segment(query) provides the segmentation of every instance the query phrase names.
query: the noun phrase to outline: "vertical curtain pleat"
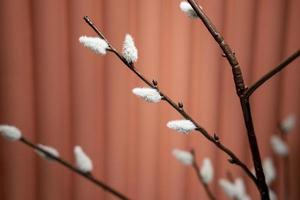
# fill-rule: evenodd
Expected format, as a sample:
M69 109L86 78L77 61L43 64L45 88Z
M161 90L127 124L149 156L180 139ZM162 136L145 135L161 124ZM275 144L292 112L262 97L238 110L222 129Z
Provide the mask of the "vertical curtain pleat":
M83 47L77 40L82 35L97 36L81 17L90 16L114 47L121 51L126 32L132 35L138 49L139 58L136 67L149 80L157 80L159 88L176 102L182 102L185 110L211 134L217 134L222 142L229 147L252 169L253 167L239 100L236 95L230 66L216 43L200 21L187 18L178 7L180 1L139 0L35 1L1 0L0 5L0 17L2 21L0 32L0 123L16 125L23 131L25 137L35 142L55 147L67 161L74 163L73 146L80 145L93 161L94 168L93 175L133 199L152 200L208 199L193 169L178 162L171 153L174 148L196 151L196 160L201 165L204 158L211 158L215 170L214 181L210 186L219 199L228 199L218 185L218 178L228 178L228 174L244 178L249 193L254 200L259 198L257 189L241 169L228 163L228 156L218 150L198 132L187 135L177 133L165 127L168 121L183 118L163 101L158 104L148 103L132 94L131 90L136 87L147 87L112 54L100 56ZM299 1L237 1L201 0L201 5L238 57L247 86L251 84L281 61L300 47ZM36 156L34 152L21 144L8 142L0 139L0 200L45 200L116 199L115 197L54 162L49 162ZM283 180L283 161L272 153L270 146L270 136L278 133L278 122L293 112L299 118L300 65L299 60L257 90L250 101L262 158L272 157L276 163L278 178L272 186L280 199L284 199ZM299 124L287 138L290 148L290 199L298 199L299 172L300 162L298 158L300 136Z
M32 30L30 1L16 1L0 1L0 16L2 20L0 32L0 41L1 45L0 52L0 102L0 123L2 123L18 126L28 138L35 140L35 120L34 97L35 95L33 77ZM20 144L9 143L0 139L1 157L1 168L0 177L2 189L1 199L8 199L15 200L27 198L32 200L36 199L37 190L36 179L36 163L35 156L30 149L28 149Z
M35 83L34 87L36 94L36 130L37 134L36 138L38 143L55 147L60 152L62 157L70 161L70 144L71 140L70 133L70 90L69 79L70 75L68 54L69 56L68 37L68 13L66 1L49 1L45 2L39 1L33 1L32 7L33 25L33 33L34 39L33 43L34 51L34 59ZM54 163L39 159L38 162L37 181L38 179L37 196L38 199L69 199L72 193L70 189L71 174L69 171Z

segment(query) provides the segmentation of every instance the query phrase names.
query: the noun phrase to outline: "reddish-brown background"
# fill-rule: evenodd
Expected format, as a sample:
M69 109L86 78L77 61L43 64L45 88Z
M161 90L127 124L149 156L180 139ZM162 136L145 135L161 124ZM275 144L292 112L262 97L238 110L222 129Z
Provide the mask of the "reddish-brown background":
M134 36L139 52L139 59L137 66L147 77L157 79L162 90L175 100L183 101L187 111L212 133L217 132L225 144L229 146L251 167L251 160L238 100L235 94L229 65L222 57L219 49L200 21L188 19L178 8L179 1L175 0L72 0L0 0L0 123L17 125L22 130L25 136L36 142L50 145L56 147L64 158L73 162L72 152L73 146L78 144L82 146L94 161L96 176L134 199L155 200L208 199L191 168L183 166L174 159L170 153L173 148L196 149L198 162L207 156L211 158L216 169L216 180L225 176L226 171L230 170L234 176L244 176L240 169L229 165L223 153L219 152L197 132L187 136L178 134L166 128L166 121L181 117L166 104L148 104L131 94L131 88L145 85L126 69L113 55L97 56L79 44L78 37L82 35L95 35L82 19L83 15L89 15L98 24L109 39L115 46L120 48L125 34L129 32ZM250 84L292 52L300 47L299 0L252 0L238 1L202 0L201 4L234 49L240 61L246 82ZM54 200L113 199L112 196L58 165L42 160L30 149L19 143L11 143L0 139L0 200ZM262 157L272 156L269 144L269 135L276 133L276 123L290 113L300 113L300 63L298 58L288 69L258 90L252 99L254 119ZM299 125L288 138L291 151L291 199L299 199L300 172L299 147ZM253 199L257 199L257 192L250 180L246 179ZM220 199L225 197L215 183L212 188ZM282 195L278 182L283 179L279 178L273 187Z

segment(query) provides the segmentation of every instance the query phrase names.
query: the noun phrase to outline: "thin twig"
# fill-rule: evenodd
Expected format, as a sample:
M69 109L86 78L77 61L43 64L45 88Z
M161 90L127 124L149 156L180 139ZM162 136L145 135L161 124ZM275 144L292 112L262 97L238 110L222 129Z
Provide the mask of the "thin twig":
M214 25L209 18L195 1L196 0L187 0L210 33L222 50L229 63L231 67L234 81L237 94L240 100L244 120L247 131L248 140L250 147L252 159L257 177L257 182L258 182L257 186L260 192L262 199L266 200L270 200L268 187L265 180L265 176L263 171L260 153L257 141L253 123L250 105L249 100L244 94L247 89L246 89L243 77L240 66L234 52L232 51L230 47L226 42L223 37Z
M163 98L161 98L165 101L186 119L190 120L194 123L196 127L196 131L200 132L206 138L211 142L218 148L227 154L230 158L230 160L229 158L231 164L235 164L241 167L256 185L258 183L257 182L256 178L248 168L231 150L221 143L221 142L218 137L211 136L208 132L195 121L183 108L183 107L177 105L174 101L161 91L159 89L155 83L155 85L150 81L143 76L140 72L138 72L133 63L128 63L123 57L112 45L104 36L95 25L88 16L85 16L84 19L93 29L97 33L99 37L105 40L109 46L111 52L113 52L124 64L126 66L144 82L150 87L158 90L160 94Z
M102 182L97 179L90 173L85 173L76 168L66 161L61 158L54 156L50 153L44 150L37 145L33 143L27 139L23 137L20 139L20 143L21 142L29 147L34 149L44 154L52 160L55 161L65 167L83 177L90 181L99 187L100 187L106 191L119 198L123 200L129 200L129 198L119 192L111 187Z
M250 97L256 90L257 89L279 72L286 67L297 58L300 56L300 49L298 49L298 50L283 61L277 66L273 69L264 75L262 77L249 87L249 89L245 92L245 96L248 97Z
M202 185L209 198L209 199L214 200L216 200L216 198L210 189L207 183L204 182L199 172L199 166L196 160L195 153L194 149L193 151L192 149L191 152L193 156L194 160L193 158L193 169L194 169L199 181Z

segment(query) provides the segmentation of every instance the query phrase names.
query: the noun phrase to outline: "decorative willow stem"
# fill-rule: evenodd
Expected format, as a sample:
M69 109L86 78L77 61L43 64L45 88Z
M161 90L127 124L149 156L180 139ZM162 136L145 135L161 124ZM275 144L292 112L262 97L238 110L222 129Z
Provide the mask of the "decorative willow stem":
M210 200L216 200L216 198L210 189L207 183L204 182L199 172L199 166L196 160L195 153L194 149L193 151L192 149L191 152L194 158L193 161L193 166L192 164L193 169L194 169L199 181L202 185Z
M221 143L220 139L215 135L213 136L211 135L202 127L184 110L182 105L178 106L174 101L161 91L159 89L157 85L157 82L153 80L152 82L147 79L139 72L138 72L133 63L128 63L124 58L112 45L99 30L96 26L88 16L84 16L84 19L87 24L97 33L99 37L106 41L109 47L109 51L113 52L123 63L123 64L135 74L144 82L150 87L158 90L164 101L166 102L172 107L180 114L186 119L191 121L195 124L196 128L196 131L200 132L203 136L211 142L218 148L227 154L230 158L229 160L231 164L234 164L242 168L255 184L257 184L257 180L256 178L249 169L231 150Z
M125 200L129 200L129 198L124 195L111 187L102 182L95 178L92 174L88 173L85 173L79 170L66 161L61 158L53 156L51 153L49 153L27 139L23 137L20 139L20 143L21 142L29 147L34 149L44 154L48 157L70 170L81 176L85 178L99 187L100 187L106 191L119 198L120 199Z
M256 90L257 89L261 86L267 81L286 67L297 58L300 56L300 49L298 49L298 50L283 61L277 66L273 69L264 75L252 85L249 88L245 93L246 98L247 97L250 97Z
M251 151L252 159L257 177L257 186L260 192L261 198L265 200L269 200L269 194L268 187L265 180L265 176L263 171L260 153L255 133L254 128L249 101L248 97L244 95L247 90L245 86L243 77L240 66L234 53L229 46L225 41L223 37L209 18L194 0L188 0L188 1L196 13L212 36L219 45L228 61L231 67L234 81L237 94L240 100L241 106L243 113L244 120L247 131L248 140L250 147Z

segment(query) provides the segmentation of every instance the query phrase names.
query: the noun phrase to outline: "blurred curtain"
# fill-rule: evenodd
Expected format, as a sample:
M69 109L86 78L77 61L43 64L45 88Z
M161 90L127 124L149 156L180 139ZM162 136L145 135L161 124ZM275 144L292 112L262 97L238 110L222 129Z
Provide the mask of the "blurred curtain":
M217 133L223 142L235 151L240 158L252 169L252 163L238 99L235 94L230 68L226 60L222 58L220 50L200 21L187 18L179 9L179 1L171 0L72 0L0 0L0 123L17 125L26 137L37 143L54 146L66 160L73 162L73 145L81 145L95 163L94 175L133 199L156 200L208 199L191 167L183 166L170 155L173 148L195 149L199 164L205 156L211 158L216 171L212 189L221 200L226 198L217 183L217 179L226 177L228 170L235 177L242 176L253 199L258 199L257 190L240 169L229 164L226 156L197 133L182 135L166 128L167 121L182 118L165 103L149 104L132 95L131 88L145 85L125 68L119 60L111 54L103 57L94 54L79 44L78 39L80 35L96 35L82 20L83 15L89 15L101 29L114 46L120 49L126 32L134 37L139 53L137 67L147 78L157 80L161 89L176 101L182 101L186 110L204 127L211 133ZM299 0L256 0L240 1L200 0L199 2L234 50L240 62L247 84L250 84L300 47ZM19 143L11 143L0 139L0 200L54 200L113 199L111 195L65 169L56 163L42 160L30 149ZM270 135L277 133L277 122L291 113L300 114L300 63L299 59L258 90L251 101L257 135L263 159L272 155L277 166L279 176L273 187L282 200L282 161L274 156L270 148ZM290 181L291 199L299 199L300 171L299 149L300 135L300 125L287 137L290 148Z

